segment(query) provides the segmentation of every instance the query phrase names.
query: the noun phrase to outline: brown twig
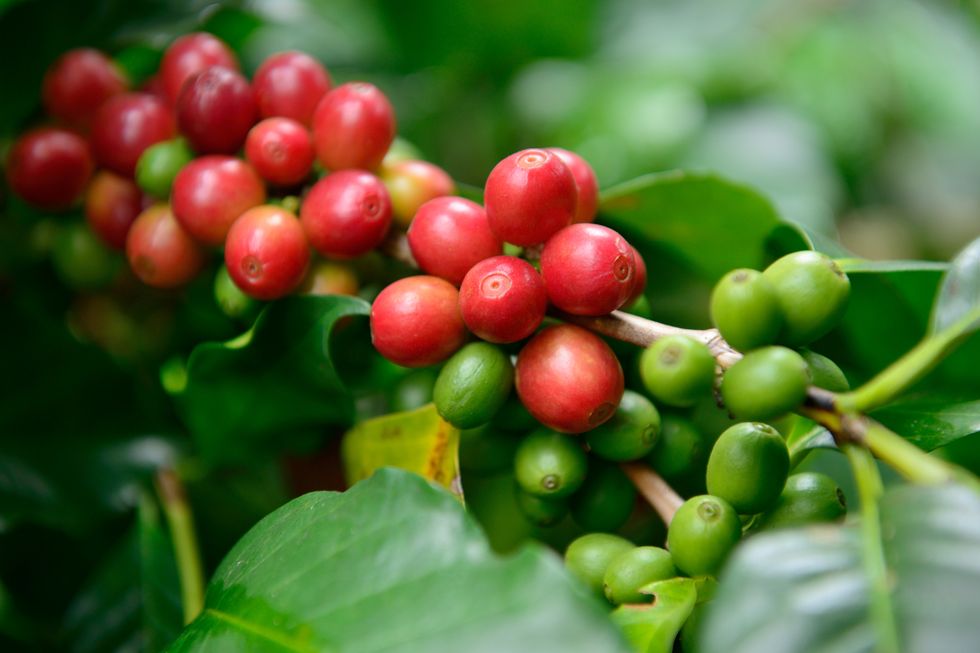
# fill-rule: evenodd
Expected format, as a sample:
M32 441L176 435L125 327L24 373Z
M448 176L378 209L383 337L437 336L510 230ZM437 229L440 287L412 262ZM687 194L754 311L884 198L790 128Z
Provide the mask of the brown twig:
M684 501L663 478L647 465L640 463L623 463L621 467L640 493L659 515L665 525L669 525L678 508L682 505Z

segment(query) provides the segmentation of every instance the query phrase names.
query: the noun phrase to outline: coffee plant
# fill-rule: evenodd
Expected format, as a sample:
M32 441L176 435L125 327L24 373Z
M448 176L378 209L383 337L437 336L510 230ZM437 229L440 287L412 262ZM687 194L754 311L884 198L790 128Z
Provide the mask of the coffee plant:
M3 399L5 426L30 417L40 434L69 419L74 427L38 444L28 432L4 432L0 459L0 634L5 650L713 652L970 651L980 647L975 609L980 593L980 480L950 448L980 431L980 239L966 243L949 262L862 259L828 238L782 217L757 190L711 173L681 171L650 174L606 188L583 154L541 143L487 163L482 186L465 185L399 137L397 111L383 84L356 79L295 48L270 54L249 72L220 21L171 38L157 50L75 47L60 54L34 82L40 102L7 147L2 294L13 306L7 342L44 338L45 348L11 346L12 369L33 368ZM53 271L66 304L70 333L41 319L52 309L37 290ZM45 595L41 568L53 569L75 593L56 599Z

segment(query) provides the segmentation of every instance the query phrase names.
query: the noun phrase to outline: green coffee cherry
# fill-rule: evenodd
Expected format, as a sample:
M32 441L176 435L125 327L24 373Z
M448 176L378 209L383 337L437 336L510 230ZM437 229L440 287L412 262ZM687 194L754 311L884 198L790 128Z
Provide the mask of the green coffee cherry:
M618 465L607 463L593 457L589 462L588 473L582 486L572 497L570 506L573 520L586 531L609 532L617 530L626 523L633 509L636 498L636 488Z
M604 596L603 582L605 573L611 561L623 553L634 548L633 543L619 536L605 533L590 533L579 537L569 544L564 555L565 564L570 573L581 581L598 597Z
M625 551L610 562L603 577L603 587L606 598L614 605L638 603L649 603L652 597L639 590L653 582L674 578L678 575L669 552L662 548L651 546L642 546Z
M716 575L729 554L741 537L741 523L734 508L724 500L710 495L700 495L687 500L676 512L668 528L668 545L675 566L689 576Z
M231 278L226 266L222 265L215 277L214 290L215 301L224 314L233 319L241 319L248 315L257 305L256 300L250 297L237 287Z
M811 379L811 383L816 386L832 392L847 392L850 388L849 383L843 372L831 359L810 350L806 349L799 351L807 364Z
M701 458L706 440L690 420L666 412L662 417L661 434L655 447L647 459L655 470L666 479L674 480L692 472Z
M845 310L850 290L849 278L832 259L821 253L810 251L802 251L789 254L777 260L764 271L763 276L773 285L785 321L778 341L791 346L800 346L810 343L830 331L839 321Z
M498 430L491 425L484 425L479 427L460 431L459 456L460 467L466 474L480 475L484 476L512 470L516 451L524 436Z
M586 455L574 438L548 429L542 429L527 436L517 449L514 462L515 476L522 489L533 495L546 498L550 497L554 498L567 497L580 488L585 480L588 465Z
M756 514L771 508L779 498L789 471L789 453L785 442L777 430L766 424L753 422L735 424L723 432L713 446L707 465L706 481L709 494L719 497L727 501L739 514Z
M724 373L721 389L722 397L729 411L738 419L755 420L769 420L792 410L803 402L810 379L806 362L798 353L785 347L771 346L749 352Z
M594 454L607 460L619 462L639 459L649 453L655 445L659 436L661 421L659 413L654 405L644 396L630 390L625 390L617 410L613 417L598 427L587 433L587 443Z
M710 308L712 320L724 339L733 347L741 351L746 351L774 343L782 326L783 318L774 287L759 271L748 269L737 269L724 276L716 285L711 295Z
M394 386L390 399L390 406L391 412L402 412L414 410L432 402L433 390L437 376L436 370L432 368L417 368L402 376Z
M117 253L111 250L83 223L73 223L60 229L55 235L51 254L52 262L59 277L65 284L73 288L87 290L100 288L109 284L121 268L121 259Z
M463 347L449 359L439 374L434 387L433 398L437 411L445 420L462 429L475 427L488 422L504 404L513 385L514 369L509 358L500 348L485 342L473 342Z
M789 476L775 507L761 518L756 527L760 530L765 530L834 521L843 517L846 513L846 503L844 494L832 478L821 473L805 472Z
M527 493L518 484L515 488L518 505L529 521L537 526L545 527L557 525L569 512L567 500L562 498L544 498Z
M145 150L138 160L135 173L136 182L144 192L157 198L166 200L169 196L174 179L179 171L193 159L193 152L183 138L177 138L172 140L156 143Z
M640 372L643 383L654 398L673 406L689 406L694 404L699 397L710 392L713 384L715 368L715 360L706 345L687 336L681 335L671 335L658 340L643 352L640 359Z

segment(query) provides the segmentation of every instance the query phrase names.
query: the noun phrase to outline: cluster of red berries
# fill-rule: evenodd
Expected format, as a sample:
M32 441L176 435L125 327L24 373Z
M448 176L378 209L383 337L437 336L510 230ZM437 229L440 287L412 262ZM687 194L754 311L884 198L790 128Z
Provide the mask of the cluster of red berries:
M407 233L413 256L427 275L404 278L386 287L374 302L371 317L373 344L388 359L408 367L429 366L446 360L464 344L468 331L491 343L514 343L533 336L517 356L515 382L518 395L529 412L542 423L560 432L579 433L596 427L613 415L624 391L624 377L619 361L606 343L588 330L570 325L549 326L536 334L549 306L572 315L601 316L630 303L641 294L646 282L646 267L640 255L618 232L592 222L597 208L597 180L590 166L578 155L561 149L529 149L514 154L497 163L487 179L483 206L461 198L448 197L431 200L417 211ZM539 268L524 258L503 254L504 243L522 247Z
M106 245L125 252L134 273L149 286L180 287L196 276L208 260L209 248L222 247L229 276L242 291L258 299L275 299L296 290L308 272L312 250L329 259L350 259L377 247L386 236L393 218L406 222L424 201L454 191L452 179L436 165L414 160L384 161L396 132L393 106L380 90L369 83L348 83L334 87L327 69L308 55L289 51L267 57L249 81L240 71L236 55L219 39L204 32L178 37L164 52L158 72L136 91L109 57L93 48L67 51L49 67L43 82L43 105L53 124L32 129L19 138L9 154L7 176L14 193L31 204L49 211L68 209L83 201L88 225ZM298 208L278 198L303 196Z

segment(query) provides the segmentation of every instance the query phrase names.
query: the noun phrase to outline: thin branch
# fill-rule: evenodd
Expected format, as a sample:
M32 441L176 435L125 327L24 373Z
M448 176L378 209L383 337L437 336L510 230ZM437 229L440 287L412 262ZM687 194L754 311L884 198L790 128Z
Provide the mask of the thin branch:
M665 525L669 525L674 515L684 501L663 478L647 465L640 463L625 463L620 466L636 487L639 492L656 511Z
M179 578L185 625L194 620L203 608L204 598L204 581L201 561L191 512L183 485L175 471L162 468L156 475L155 484L171 534Z

